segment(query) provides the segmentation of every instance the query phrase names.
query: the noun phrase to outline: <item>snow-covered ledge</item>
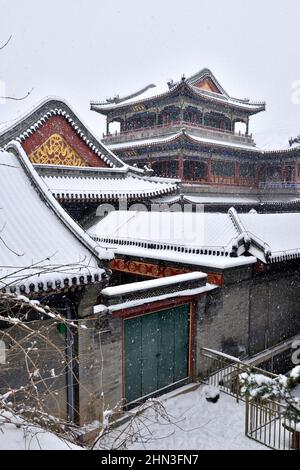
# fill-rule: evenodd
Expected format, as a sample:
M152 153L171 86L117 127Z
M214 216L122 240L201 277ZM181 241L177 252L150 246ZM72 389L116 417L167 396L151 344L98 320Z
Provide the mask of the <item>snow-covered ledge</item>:
M144 303L154 302L159 300L163 300L174 297L185 296L198 295L216 288L216 286L207 283L207 274L200 272L193 272L184 274L134 283L106 288L101 291L102 303L94 307L94 314L116 311L122 308L127 308L139 305Z

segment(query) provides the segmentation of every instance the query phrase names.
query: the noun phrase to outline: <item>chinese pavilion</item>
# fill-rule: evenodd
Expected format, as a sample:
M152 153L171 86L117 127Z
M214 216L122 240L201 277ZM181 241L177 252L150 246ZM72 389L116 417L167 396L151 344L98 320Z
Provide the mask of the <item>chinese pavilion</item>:
M213 210L233 206L242 208L251 206L259 209L263 206L264 210L291 209L299 206L298 184L300 183L300 150L296 140L290 142L291 147L281 151L263 151L257 148L249 129L250 117L265 110L265 103L230 97L209 69L205 69L188 78L184 77L178 82L169 81L163 88L152 85L123 98L117 96L104 102L91 101L91 109L107 117L107 128L102 141L126 163L152 167L156 175L182 179L182 193L189 202L206 204ZM118 123L119 128L117 132L110 132L111 123Z

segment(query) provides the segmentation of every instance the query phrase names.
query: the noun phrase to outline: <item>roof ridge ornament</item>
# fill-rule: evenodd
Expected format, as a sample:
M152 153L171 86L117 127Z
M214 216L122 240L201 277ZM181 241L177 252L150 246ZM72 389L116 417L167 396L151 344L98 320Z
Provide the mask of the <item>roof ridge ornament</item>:
M264 255L267 262L271 259L272 253L270 246L265 242L264 242L252 233L247 230L240 218L235 208L231 207L228 211L228 213L235 227L240 234L235 241L236 243L233 244L233 250L236 257L237 255L237 251L242 242L244 244L246 252L249 252L251 245L257 248L262 251Z
M232 246L233 252L234 252L234 256L238 256L238 248L242 245L244 245L246 253L249 249L251 244L251 238L248 233L239 216L237 212L234 207L231 207L228 211L229 216L233 222L234 226L239 233L239 235L235 240L235 241Z
M119 94L117 94L112 98L107 98L106 101L108 103L115 103L115 104L119 102L120 102L120 98Z
M291 138L289 141L289 144L291 148L294 144L299 144L300 146L300 134L295 138Z
M92 105L111 104L116 104L121 103L128 100L136 97L147 91L152 88L156 88L156 84L151 83L136 92L135 92L125 96L121 97L117 94L112 98L106 98L105 102L104 103L95 101L90 101L91 107Z

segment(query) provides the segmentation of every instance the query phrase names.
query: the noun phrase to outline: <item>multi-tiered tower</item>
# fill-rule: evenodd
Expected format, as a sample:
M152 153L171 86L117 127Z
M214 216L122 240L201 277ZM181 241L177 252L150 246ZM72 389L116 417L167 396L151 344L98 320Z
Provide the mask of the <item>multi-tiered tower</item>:
M233 98L225 91L210 70L205 69L188 78L183 77L179 82L170 81L163 88L152 85L123 98L117 96L104 102L91 101L91 109L107 117L107 128L102 140L106 145L127 163L151 167L156 175L181 179L184 195L201 194L202 200L207 194L211 203L212 195L223 198L227 194L227 205L235 204L237 197L241 205L259 206L262 202L268 204L275 191L277 196L276 203L289 203L288 195L298 193L300 180L298 168L300 157L299 147L280 151L263 151L257 148L249 129L250 117L265 110L265 103ZM112 132L112 123L118 123L119 129Z

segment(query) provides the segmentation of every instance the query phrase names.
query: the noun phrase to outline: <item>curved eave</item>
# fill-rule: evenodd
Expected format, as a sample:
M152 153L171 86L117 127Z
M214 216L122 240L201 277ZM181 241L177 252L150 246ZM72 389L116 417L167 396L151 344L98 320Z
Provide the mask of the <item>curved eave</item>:
M294 155L297 156L300 154L300 147L293 147L295 148L291 148L279 150L263 150L262 152L263 156L271 156L269 157L281 155L288 156Z
M65 175L70 174L71 176L83 174L91 176L104 176L106 177L111 176L126 177L126 175L133 175L140 178L147 178L144 170L124 163L122 167L113 167L115 168L107 167L84 167L59 165L47 164L33 164L34 168L37 170L40 175L48 174L49 175L56 175L61 173ZM166 178L162 178L163 182L174 182Z
M14 276L6 276L6 286L2 287L0 285L0 291L3 293L9 293L24 294L29 297L38 295L42 295L54 293L63 293L72 290L81 288L88 285L98 284L102 279L106 271L102 268L85 270L83 269L82 273L78 273L78 266L68 266L67 272L65 266L61 271L59 266L53 266L51 274L42 274L38 272L27 276L26 280L19 279Z
M185 87L196 99L200 98L210 102L217 102L227 107L243 110L244 111L251 115L256 114L266 109L266 103L264 102L259 103L253 102L243 102L243 101L214 93L206 92L199 89L195 90L193 86L184 81L184 82L179 83L164 93L159 94L149 97L131 102L120 102L115 104L99 103L92 101L90 104L90 109L105 115L107 115L112 111L119 109L124 109L144 103L148 103L152 100L160 100L172 96Z
M228 97L220 94L199 89L195 87L190 87L191 91L197 96L199 96L204 99L207 100L224 104L226 106L232 108L237 108L247 112L251 115L256 114L262 111L265 111L266 107L266 102L255 102L240 100L236 98Z
M120 177L120 176L124 176L132 169L128 165L124 164L124 166L119 168L93 167L83 167L64 165L42 164L33 164L34 168L37 170L40 175L48 174L49 175L56 175L61 173L64 175L70 174L71 176L83 174L91 176L104 176L106 177L112 175Z
M62 202L66 202L70 203L77 202L111 202L117 201L121 199L126 199L131 201L140 200L158 197L172 193L178 190L177 186L157 190L149 191L138 191L130 193L125 192L121 192L107 193L109 192L97 193L90 192L82 193L62 192L54 191L52 192L54 197L58 200Z
M232 255L232 250L231 246L223 247L225 246L203 246L199 247L189 246L184 246L181 244L162 242L158 240L154 240L150 242L146 240L134 240L127 238L110 236L104 237L100 237L96 235L91 234L91 237L96 241L112 246L116 246L120 245L125 246L133 246L142 248L146 250L148 249L155 250L169 250L176 253L197 255L212 256L216 256L222 258L230 258Z
M159 141L155 142L148 142L150 143L143 142L141 145L137 142L132 145L124 143L124 147L116 147L115 150L121 152L136 148L140 149L144 148L148 149L150 147L157 147L163 145L178 143L182 140L185 140L191 143L209 147L221 147L225 149L229 148L233 151L239 151L243 150L249 152L260 153L262 152L255 147L248 147L240 145L233 145L235 144L227 145L221 142L219 143L213 141L209 141L209 139L205 139L201 140L195 139L190 135L182 132L168 139L163 139ZM112 143L111 148L114 149L114 148Z

